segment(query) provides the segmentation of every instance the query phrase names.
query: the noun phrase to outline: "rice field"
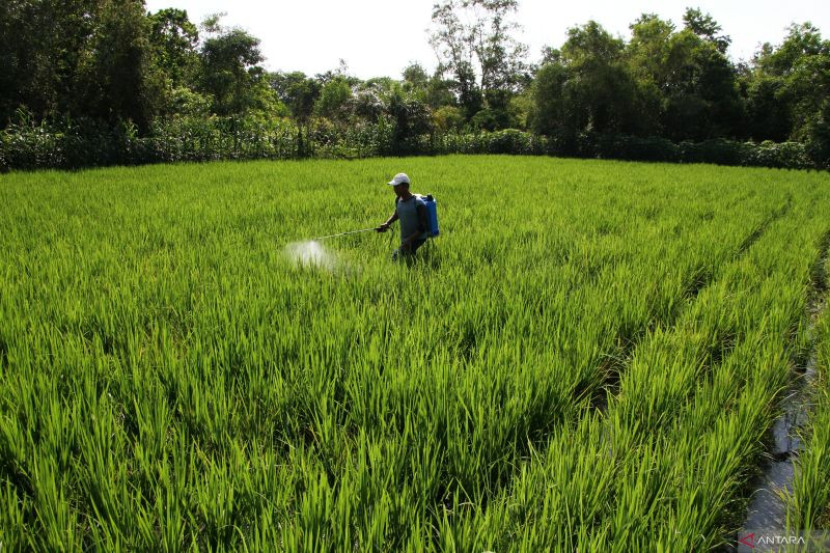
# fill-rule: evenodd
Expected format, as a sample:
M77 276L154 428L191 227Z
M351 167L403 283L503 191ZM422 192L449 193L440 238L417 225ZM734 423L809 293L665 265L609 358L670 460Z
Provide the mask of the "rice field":
M830 358L830 316L818 312L826 299L830 234L830 177L828 173L495 156L205 164L0 175L0 547L5 551L434 551L448 552L625 551L703 551L730 548L736 541L782 402L812 356L819 360L811 420L787 508L791 528L830 528L827 368ZM442 235L424 246L412 264L391 261L398 233L360 233L318 242L313 257L291 255L310 238L377 226L392 213L394 195L385 183L400 170L410 174L415 192L436 195Z

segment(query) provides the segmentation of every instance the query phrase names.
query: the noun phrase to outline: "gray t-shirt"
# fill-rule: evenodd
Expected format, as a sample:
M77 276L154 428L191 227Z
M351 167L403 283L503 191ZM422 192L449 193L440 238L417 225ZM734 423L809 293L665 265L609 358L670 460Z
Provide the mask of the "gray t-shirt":
M423 199L418 195L414 195L407 200L402 201L397 198L395 199L396 205L396 212L400 220L401 236L402 241L421 229L424 230L419 238L424 239L428 239L428 234L426 228L426 221L419 221L418 206L421 206L425 215L426 205Z

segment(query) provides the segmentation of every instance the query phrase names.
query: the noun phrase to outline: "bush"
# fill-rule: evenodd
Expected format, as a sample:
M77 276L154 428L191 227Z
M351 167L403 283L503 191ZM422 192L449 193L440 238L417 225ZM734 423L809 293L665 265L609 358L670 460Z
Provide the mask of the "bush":
M750 150L745 143L731 141L723 139L714 139L696 143L686 141L679 143L680 157L680 161L687 163L707 163L723 165L744 165L746 160L750 158Z
M679 149L677 145L664 138L643 138L627 136L608 136L601 140L599 145L601 157L611 157L635 161L660 162L679 162Z
M574 137L559 137L551 139L552 146L548 148L556 155L567 155L577 157L615 159L637 161L690 163L704 163L724 165L800 169L821 167L810 154L808 145L793 142L779 143L765 142L760 144L717 139L697 143L686 141L676 144L666 139L654 137L648 138L614 135L603 135L584 134Z
M196 162L225 159L362 158L375 156L461 154L551 155L657 162L704 163L801 169L828 167L826 141L817 140L811 144L766 142L759 144L718 139L698 143L684 142L677 144L665 139L586 133L574 136L542 136L514 129L472 133L446 132L399 137L394 120L380 118L377 123L342 127L322 118L313 120L308 126L300 127L289 119L268 117L254 113L244 116L227 117L181 116L157 121L149 136L140 136L131 121L110 127L93 119L34 124L28 114L21 112L16 122L0 132L0 171L49 168L72 169L84 167L186 161Z
M807 150L804 144L792 142L776 143L770 141L766 141L759 144L748 143L750 150L745 165L782 168L791 168L795 169L808 168L813 166L808 155Z
M511 129L507 129L491 133L487 137L487 147L488 153L495 154L518 154L525 155L534 153L533 148L533 134Z

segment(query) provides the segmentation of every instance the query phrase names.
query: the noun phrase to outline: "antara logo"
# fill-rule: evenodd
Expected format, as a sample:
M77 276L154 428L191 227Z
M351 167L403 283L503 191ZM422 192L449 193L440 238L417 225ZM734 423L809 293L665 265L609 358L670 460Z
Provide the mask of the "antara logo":
M758 546L803 545L807 544L803 536L784 536L778 535L760 536L756 539L755 533L751 533L738 539L739 543L748 547L754 549Z
M754 539L755 535L756 534L752 533L739 539L740 543L749 547L753 549L755 548L755 544Z

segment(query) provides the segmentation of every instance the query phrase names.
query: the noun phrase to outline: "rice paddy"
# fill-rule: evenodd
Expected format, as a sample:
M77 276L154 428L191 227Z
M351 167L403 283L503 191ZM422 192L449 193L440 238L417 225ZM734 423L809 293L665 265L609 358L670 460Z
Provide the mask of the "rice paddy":
M830 316L818 310L828 294L830 179L827 173L495 156L156 166L0 175L0 542L4 551L622 551L703 551L735 546L781 404L812 356L818 361L809 417L786 512L791 529L829 528L827 365L830 360ZM308 245L308 239L379 225L392 213L394 196L385 182L400 170L411 175L413 192L436 195L442 235L424 246L411 264L391 261L398 233L356 233Z

